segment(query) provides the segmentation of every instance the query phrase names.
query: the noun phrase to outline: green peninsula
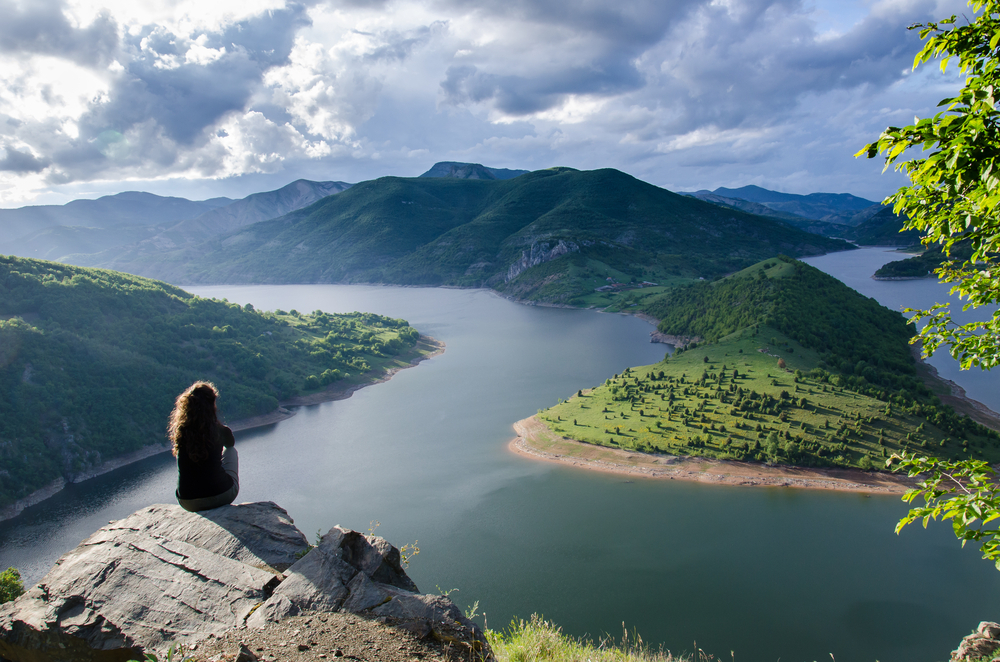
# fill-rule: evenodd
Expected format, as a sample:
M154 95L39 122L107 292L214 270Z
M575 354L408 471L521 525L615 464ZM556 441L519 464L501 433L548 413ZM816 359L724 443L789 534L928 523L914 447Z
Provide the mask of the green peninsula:
M256 311L252 307L201 298L164 283L120 273L0 255L0 508L60 478L71 481L89 474L110 459L164 443L166 423L175 395L199 378L215 382L221 390L220 413L228 421L269 413L290 398L372 382L426 352L417 332L405 321L367 313L340 314Z
M892 453L904 450L937 457L974 457L992 462L1000 461L1000 435L945 406L919 378L908 342L914 331L902 315L885 308L816 269L788 257L769 259L718 281L678 288L645 304L645 312L660 319L659 332L701 340L654 365L631 368L540 413L539 418L556 434L586 443L633 451L818 467L879 468Z

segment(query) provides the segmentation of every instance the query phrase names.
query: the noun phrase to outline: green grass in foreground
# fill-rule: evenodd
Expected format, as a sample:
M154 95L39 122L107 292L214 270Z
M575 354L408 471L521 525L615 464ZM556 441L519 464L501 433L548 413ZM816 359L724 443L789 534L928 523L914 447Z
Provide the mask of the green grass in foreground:
M803 466L835 466L868 469L883 467L887 457L902 450L933 456L1000 461L1000 448L995 434L962 419L943 416L943 410L896 398L885 401L851 390L840 377L816 368L817 355L770 327L761 327L757 333L750 329L735 333L719 342L687 350L656 364L629 369L539 414L542 420L557 434L587 443L642 452L793 464Z
M603 638L596 642L586 639L576 639L565 634L553 623L546 621L536 614L528 621L514 620L506 631L486 630L487 639L499 662L573 662L577 661L598 662L711 662L718 659L699 650L691 655L677 656L661 649L651 649L637 634L625 632L621 640L617 642L611 638Z

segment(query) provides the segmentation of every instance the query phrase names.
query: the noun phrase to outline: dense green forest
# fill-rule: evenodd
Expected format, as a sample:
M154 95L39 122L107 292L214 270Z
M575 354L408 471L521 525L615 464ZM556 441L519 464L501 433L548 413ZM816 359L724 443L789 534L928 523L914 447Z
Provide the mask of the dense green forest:
M876 279L910 279L930 277L939 266L950 259L961 261L969 259L972 253L971 245L966 242L960 242L951 250L951 257L945 256L940 247L936 245L932 246L921 254L908 258L887 263L877 270L874 275Z
M775 220L713 205L648 184L616 170L581 171L554 167L502 181L387 177L365 182L283 217L249 226L196 247L118 266L122 269L174 282L305 283L360 282L491 287L515 298L581 305L607 305L612 300L590 301L596 290L610 281L623 284L717 277L774 254L809 255L852 248L845 242L803 232Z
M366 313L339 314L255 311L252 307L201 298L160 282L105 270L82 268L31 259L0 256L0 507L59 477L71 478L115 456L165 441L166 421L176 395L196 379L212 380L221 390L220 413L226 421L274 411L281 400L327 387L334 382L366 380L412 356L419 334L404 321Z
M540 414L555 432L581 441L633 450L818 466L878 468L891 453L904 449L938 457L979 457L994 462L1000 460L1000 435L947 408L918 378L909 344L914 330L899 313L892 312L813 267L786 257L770 259L719 281L677 288L645 305L645 312L660 318L659 330L669 334L701 337L703 341L654 365L631 369Z

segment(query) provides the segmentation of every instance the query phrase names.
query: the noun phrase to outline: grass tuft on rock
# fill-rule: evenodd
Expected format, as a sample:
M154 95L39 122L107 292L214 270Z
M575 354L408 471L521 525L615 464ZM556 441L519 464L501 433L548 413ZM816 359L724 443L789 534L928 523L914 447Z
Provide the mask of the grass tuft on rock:
M487 638L498 662L573 662L577 661L600 662L712 662L718 659L697 649L694 654L678 656L662 649L652 649L635 633L624 632L621 640L617 641L610 636L595 641L585 638L575 638L563 633L560 627L534 613L530 620L514 619L506 630L486 630Z

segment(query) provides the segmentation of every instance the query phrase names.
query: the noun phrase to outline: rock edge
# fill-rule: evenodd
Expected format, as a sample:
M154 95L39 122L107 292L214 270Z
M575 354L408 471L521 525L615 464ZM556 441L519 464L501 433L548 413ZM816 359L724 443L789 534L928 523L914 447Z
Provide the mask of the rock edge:
M173 642L186 646L241 628L257 628L305 612L347 612L402 628L413 634L466 648L484 660L493 658L483 631L444 596L421 594L402 568L399 550L383 539L335 526L312 548L284 509L269 501L224 507L192 514L175 505L153 505L102 528L61 558L44 578L17 600L0 606L0 656L14 662L123 662L151 652L163 656Z

